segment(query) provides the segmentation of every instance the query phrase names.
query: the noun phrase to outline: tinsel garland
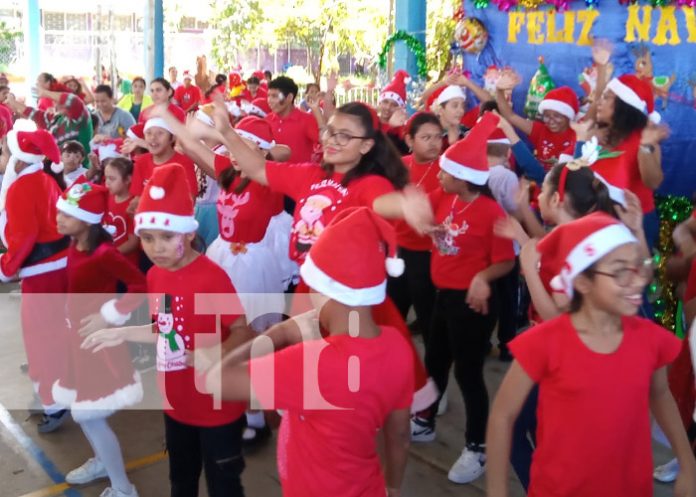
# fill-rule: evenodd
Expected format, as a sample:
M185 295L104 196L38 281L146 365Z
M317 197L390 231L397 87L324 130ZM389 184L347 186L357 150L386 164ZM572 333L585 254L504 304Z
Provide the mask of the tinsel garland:
M389 52L395 42L400 41L405 42L410 51L414 54L416 61L418 76L427 80L428 73L426 55L426 49L423 43L415 37L407 32L402 30L398 30L386 40L378 59L379 66L382 70L386 69Z
M676 226L687 219L691 215L693 208L690 200L686 197L668 195L666 196L656 196L656 207L660 218L657 252L654 256L654 260L656 267L656 278L649 288L649 294L654 296L654 316L656 321L667 329L676 332L677 326L678 299L675 293L675 286L667 277L666 264L674 249L672 234Z

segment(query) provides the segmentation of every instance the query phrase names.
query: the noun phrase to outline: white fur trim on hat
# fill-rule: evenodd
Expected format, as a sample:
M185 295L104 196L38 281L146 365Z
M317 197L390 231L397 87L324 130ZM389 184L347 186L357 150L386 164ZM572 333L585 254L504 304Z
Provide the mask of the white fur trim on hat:
M121 326L125 324L131 317L131 313L123 314L119 312L115 304L119 301L116 299L111 299L103 304L100 309L100 313L103 319L109 324L115 326Z
M624 102L647 115L648 115L647 107L647 103L638 96L633 89L621 82L618 78L614 78L607 84L607 89L611 90L614 94Z
M404 273L405 269L405 263L403 259L396 257L387 257L385 261L386 270L388 275L394 277L399 277Z
M129 128L126 132L126 137L131 139L134 140L140 139L140 137L139 137Z
M103 217L103 213L98 214L80 208L79 206L69 202L62 197L59 197L56 206L58 210L89 224L100 224Z
M609 193L609 197L614 201L626 208L627 206L624 190L615 186L610 183L602 176L598 173L594 172L595 177L607 187Z
M159 230L185 234L195 232L198 228L198 223L193 215L187 216L176 215L165 212L142 212L135 215L135 234L138 235L141 230L146 229Z
M308 255L300 268L300 275L310 288L332 299L349 306L361 306L376 305L382 303L386 297L386 278L384 282L372 287L354 289L335 280L321 270Z
M380 94L379 102L384 101L382 100L390 99L396 102L400 107L404 107L405 106L405 102L404 101L400 95L394 92L390 91L385 91Z
M449 159L444 155L441 155L439 162L440 168L451 175L460 180L462 180L481 186L486 184L490 174L488 170L484 171L473 169Z
M173 135L174 133L168 123L163 119L158 117L154 117L147 120L144 126L144 131L154 127L158 127L163 129L167 131Z
M551 280L551 287L555 290L562 291L569 297L573 297L573 282L576 277L597 261L616 248L629 243L636 243L637 239L624 224L612 224L591 234L575 246L567 257L562 272Z
M51 171L55 174L59 174L63 172L64 168L64 164L61 162L59 163L52 163L50 167Z
M454 85L449 85L439 94L434 103L437 105L442 105L449 101L453 99L458 98L466 99L466 95L460 86Z
M237 134L241 137L257 143L261 149L265 150L269 150L275 146L275 141L270 142L263 140L257 136L247 131L240 129L236 129Z
M491 139L487 140L488 145L489 144L494 144L511 145L510 139L506 138L499 138L497 139Z
M653 123L655 124L659 124L661 121L661 115L656 111L654 111L648 115L649 120Z
M7 144L12 156L21 161L30 164L34 164L43 161L46 157L43 155L32 154L24 152L20 149L17 139L17 131L13 129L7 133Z
M214 127L214 122L212 118L205 112L201 110L197 110L195 114L196 119L211 127Z
M265 111L264 111L259 107L251 103L246 103L248 104L243 105L243 110L248 114L255 114L261 117L266 117L267 115Z
M545 110L549 110L557 112L571 120L574 120L576 116L576 112L573 107L562 101L558 100L549 99L545 99L538 105L538 111L541 115Z

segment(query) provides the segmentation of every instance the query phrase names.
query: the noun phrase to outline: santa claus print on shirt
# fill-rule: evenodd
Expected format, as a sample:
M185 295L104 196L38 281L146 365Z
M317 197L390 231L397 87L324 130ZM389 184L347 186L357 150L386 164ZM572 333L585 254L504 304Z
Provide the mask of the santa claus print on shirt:
M297 236L295 246L298 252L307 252L315 242L324 229L325 225L322 219L323 213L325 209L332 205L332 201L328 196L321 194L313 195L301 201L300 218L293 226L293 231Z
M186 346L182 337L177 331L183 331L183 318L175 317L172 311L172 297L166 293L162 298L164 299L164 308L163 312L159 312L155 321L158 333L157 346L157 356L156 365L158 371L167 372L176 371L186 369ZM183 304L181 297L175 297L174 304L177 308L181 308ZM160 304L159 297L156 304ZM186 336L186 341L190 338Z

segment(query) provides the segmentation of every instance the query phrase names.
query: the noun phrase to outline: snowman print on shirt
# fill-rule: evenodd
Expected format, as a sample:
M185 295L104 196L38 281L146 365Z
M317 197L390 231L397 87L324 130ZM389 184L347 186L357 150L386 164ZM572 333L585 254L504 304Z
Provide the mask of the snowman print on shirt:
M183 318L175 318L172 309L172 297L166 293L164 296L164 311L158 313L156 319L156 324L158 332L157 349L157 359L156 363L158 371L167 372L176 371L186 369L186 348L184 340L177 331L183 331L183 324L176 325L176 321L183 321ZM175 297L175 304L179 310L182 306L181 297Z

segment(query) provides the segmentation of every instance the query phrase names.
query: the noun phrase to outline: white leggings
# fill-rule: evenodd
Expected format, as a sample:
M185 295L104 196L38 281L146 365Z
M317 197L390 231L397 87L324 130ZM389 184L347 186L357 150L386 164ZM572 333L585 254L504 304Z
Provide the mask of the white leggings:
M108 424L105 418L90 419L79 423L95 454L96 458L102 462L106 470L108 476L111 482L111 487L126 493L130 493L132 486L127 476L119 442L115 434Z

